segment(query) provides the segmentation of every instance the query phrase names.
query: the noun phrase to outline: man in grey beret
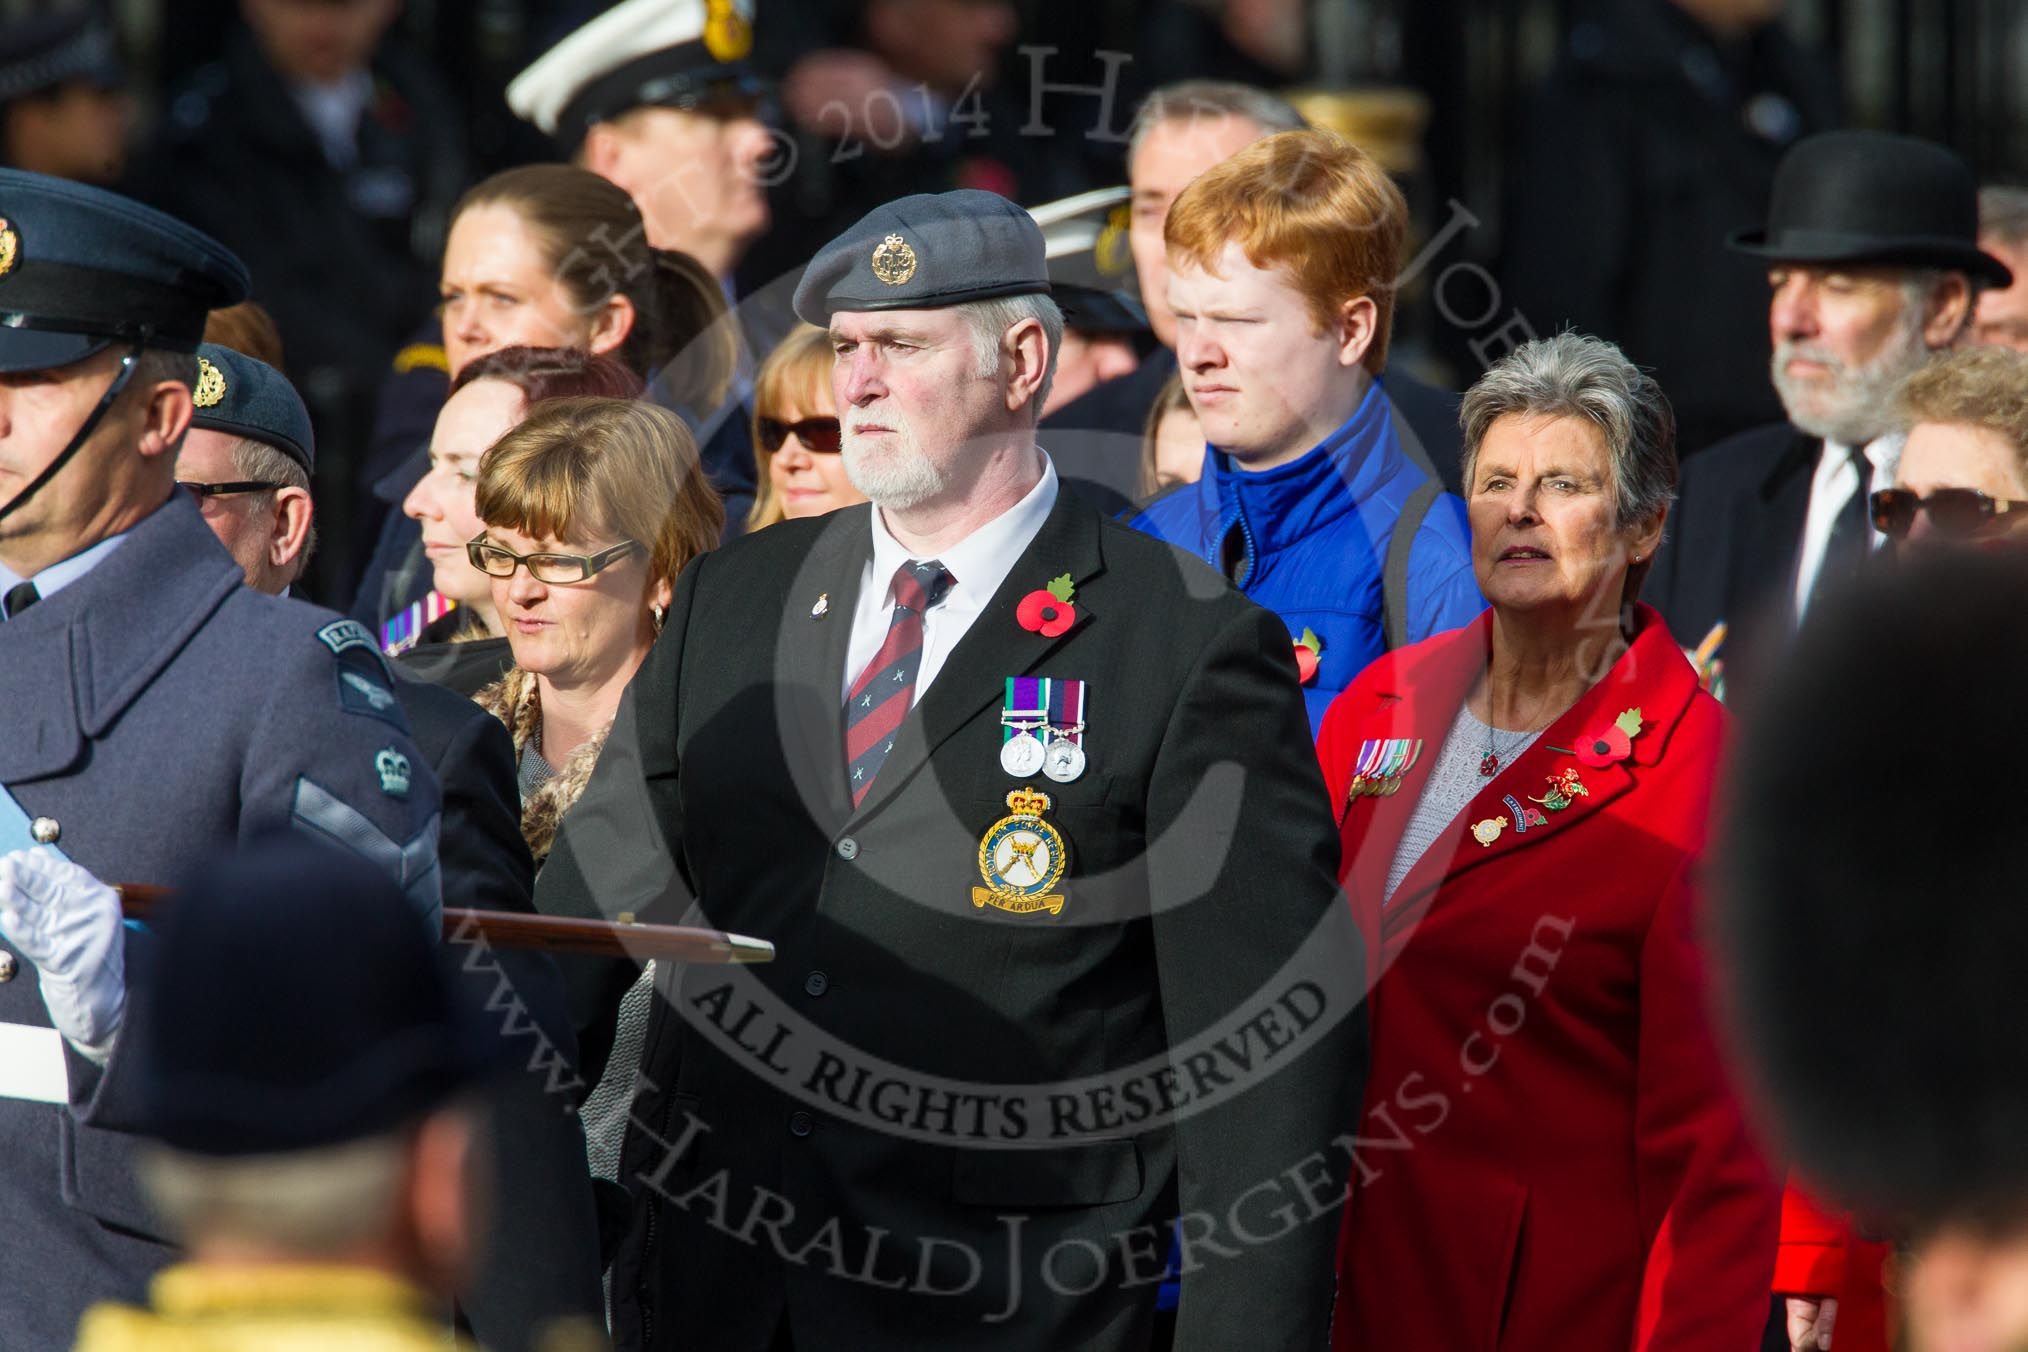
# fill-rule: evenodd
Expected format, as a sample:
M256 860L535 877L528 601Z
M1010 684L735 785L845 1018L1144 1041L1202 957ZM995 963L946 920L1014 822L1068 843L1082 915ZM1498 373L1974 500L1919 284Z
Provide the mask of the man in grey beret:
M661 970L621 1174L632 1181L637 1214L612 1270L616 1341L652 1349L1147 1348L1155 1338L1156 1288L1174 1244L1185 1273L1177 1347L1325 1347L1337 1226L1365 1063L1363 950L1335 881L1338 849L1284 629L1199 561L1106 519L1067 490L1034 437L1062 330L1034 220L997 195L964 191L906 198L877 209L818 253L795 294L798 314L830 330L845 468L871 504L771 527L699 558L681 575L661 638L631 685L599 766L537 882L537 908L557 914L681 916L772 937L780 958L764 968Z

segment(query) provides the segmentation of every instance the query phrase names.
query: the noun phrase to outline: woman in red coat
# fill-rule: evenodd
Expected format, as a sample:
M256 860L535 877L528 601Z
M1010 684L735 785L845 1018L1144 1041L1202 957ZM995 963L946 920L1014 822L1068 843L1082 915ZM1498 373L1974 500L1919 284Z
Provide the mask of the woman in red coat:
M1723 733L1722 716L1652 609L1634 603L1677 483L1672 415L1658 387L1607 343L1568 334L1518 347L1465 396L1465 464L1477 578L1492 607L1473 624L1376 661L1330 708L1318 747L1343 826L1342 884L1374 941L1373 1055L1344 1230L1335 1336L1338 1349L1753 1350L1768 1318L1780 1194L1751 1141L1707 1024L1696 884Z

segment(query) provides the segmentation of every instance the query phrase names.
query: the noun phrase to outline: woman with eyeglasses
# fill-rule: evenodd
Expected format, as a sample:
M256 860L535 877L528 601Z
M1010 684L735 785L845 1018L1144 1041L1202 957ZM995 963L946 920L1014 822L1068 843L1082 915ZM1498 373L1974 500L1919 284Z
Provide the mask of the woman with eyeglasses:
M749 532L785 519L814 516L866 501L847 476L841 452L841 431L831 386L832 353L826 331L801 324L773 350L757 374L754 391L754 444L759 492L745 525Z
M721 501L699 470L695 439L677 415L642 401L613 398L564 398L544 400L487 452L481 464L473 502L482 530L466 547L464 564L483 579L515 662L508 674L475 697L509 726L520 768L525 831L538 865L548 852L556 823L582 788L627 684L653 644L679 570L718 541L723 518Z
M475 358L461 370L438 417L429 450L428 470L403 501L401 510L419 525L424 556L430 568L432 593L444 608L413 633L401 636L399 657L405 670L469 696L498 677L510 661L504 630L494 603L489 578L473 566L466 547L484 528L476 509L475 493L481 459L494 444L545 400L573 397L637 398L644 388L641 378L615 358L571 349L510 347Z
M1901 411L1910 431L1896 471L1894 487L1874 492L1870 505L1875 528L1892 539L1915 546L2028 540L2028 354L2000 348L1971 348L1937 360L1910 377L1900 394Z
M467 547L469 566L487 580L514 659L512 670L475 697L510 730L519 772L523 834L539 872L565 815L584 791L626 689L656 639L679 571L720 540L724 508L701 468L695 440L680 417L646 401L605 398L545 400L486 454L480 467L475 503L484 531ZM602 1184L601 1226L609 1253L627 1209L615 1176L651 998L654 964L649 963L621 1001L604 1074L579 1109L592 1173Z

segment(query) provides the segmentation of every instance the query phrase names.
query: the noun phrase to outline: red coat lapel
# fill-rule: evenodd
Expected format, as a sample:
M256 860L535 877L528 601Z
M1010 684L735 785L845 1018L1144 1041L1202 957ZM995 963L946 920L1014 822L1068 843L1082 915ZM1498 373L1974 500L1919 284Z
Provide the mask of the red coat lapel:
M1696 676L1653 609L1639 606L1634 641L1606 677L1592 687L1523 754L1484 785L1449 833L1434 842L1410 871L1383 913L1383 934L1414 924L1442 884L1473 868L1564 833L1635 787L1641 768L1657 764L1697 689ZM1368 718L1360 738L1409 737L1424 739L1424 751L1399 792L1391 797L1354 799L1345 821L1347 885L1366 907L1378 908L1392 857L1460 704L1485 666L1490 619L1483 617L1476 624L1436 642L1420 661L1404 664L1398 686ZM1632 707L1640 710L1643 723L1627 761L1604 767L1583 766L1572 753L1578 738L1605 726ZM1557 813L1529 800L1548 795L1549 777L1572 766L1588 792ZM1502 816L1508 821L1491 845L1481 845L1469 832L1470 824ZM1529 808L1541 811L1542 821L1522 829Z

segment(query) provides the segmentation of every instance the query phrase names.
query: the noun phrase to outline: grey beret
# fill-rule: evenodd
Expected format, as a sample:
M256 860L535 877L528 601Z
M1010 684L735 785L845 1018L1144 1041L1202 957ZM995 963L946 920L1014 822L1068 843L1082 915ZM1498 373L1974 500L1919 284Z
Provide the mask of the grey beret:
M967 189L906 197L875 209L819 251L804 273L792 300L796 315L823 328L834 312L940 308L974 300L1050 291L1043 234L1027 211L993 192Z
M218 344L206 343L199 345L200 373L193 395L194 409L191 427L238 435L273 446L314 473L314 437L306 406L285 375L265 363Z

